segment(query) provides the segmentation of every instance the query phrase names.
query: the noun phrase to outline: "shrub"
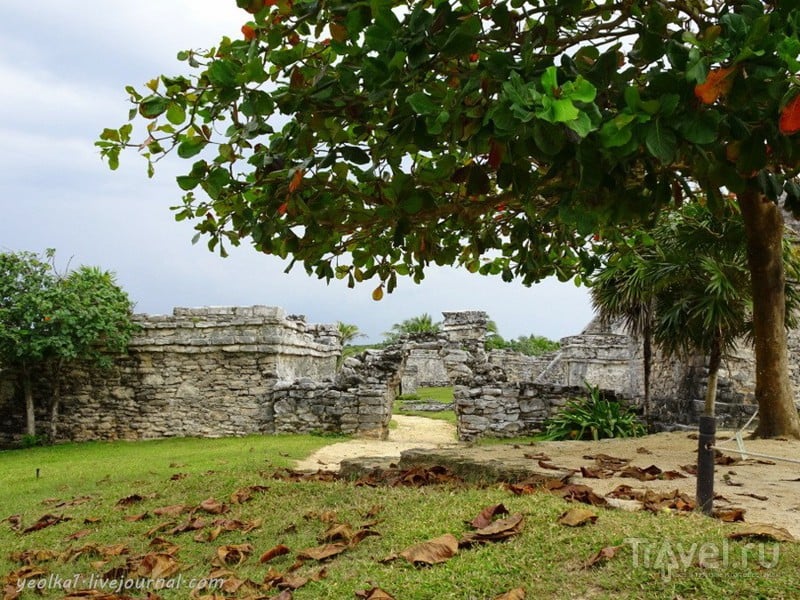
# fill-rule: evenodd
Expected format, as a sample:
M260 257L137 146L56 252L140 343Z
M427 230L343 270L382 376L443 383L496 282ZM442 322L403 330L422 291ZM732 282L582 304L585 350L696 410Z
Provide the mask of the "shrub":
M629 408L622 405L617 401L604 399L598 387L587 384L588 397L570 400L560 412L546 421L543 440L579 440L630 437L642 436L646 431L644 426L638 419L637 415Z

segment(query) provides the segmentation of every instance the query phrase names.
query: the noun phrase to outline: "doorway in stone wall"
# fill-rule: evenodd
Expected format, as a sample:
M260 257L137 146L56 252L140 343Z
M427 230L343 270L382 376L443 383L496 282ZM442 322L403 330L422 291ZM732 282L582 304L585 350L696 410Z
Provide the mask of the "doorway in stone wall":
M454 408L454 388L450 386L443 386L439 387L418 387L414 393L402 394L396 397L392 409L392 415L413 416L441 420L456 426L456 416ZM390 422L390 431L394 425Z

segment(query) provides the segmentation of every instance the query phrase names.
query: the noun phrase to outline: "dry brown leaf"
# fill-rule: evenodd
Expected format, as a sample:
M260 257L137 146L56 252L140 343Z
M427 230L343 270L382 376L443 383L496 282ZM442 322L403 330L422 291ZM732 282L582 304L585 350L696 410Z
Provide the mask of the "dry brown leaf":
M752 538L782 542L796 542L796 539L787 529L767 524L752 523L741 527L734 532L728 534L727 538L732 539Z
M551 457L543 452L539 452L535 453L523 453L523 457L528 459L537 460L550 461Z
M516 588L494 597L493 600L525 600L526 596L525 588Z
M614 475L615 471L607 469L603 469L597 468L593 469L585 466L581 466L580 470L581 474L584 478L605 479L612 477Z
M178 481L186 478L189 475L186 473L179 473L181 472L173 474L170 478L170 481Z
M151 537L159 532L176 526L176 522L164 522L153 527L146 532L145 533L145 537Z
M745 509L732 507L733 508L717 509L712 511L712 516L724 522L740 522L744 520Z
M761 495L754 493L737 493L736 495L747 497L750 497L761 501L765 501L769 500L769 497L762 495Z
M220 567L229 566L237 566L244 562L253 550L253 546L248 543L235 545L225 545L217 548L215 557L212 561L212 565Z
M321 543L325 543L340 542L349 543L354 536L354 532L349 524L333 524L317 539Z
M348 549L349 545L345 543L330 543L321 546L310 548L300 551L297 555L297 559L310 559L320 561L326 560L336 556Z
M153 539L148 545L152 548L157 550L160 552L172 555L176 555L180 548L180 547L172 542L163 538L159 537Z
M633 478L642 481L651 481L657 479L662 472L662 470L654 465L644 468L630 465L624 468L620 472L620 477L627 478Z
M189 518L187 521L174 527L170 532L170 534L174 535L185 532L194 531L204 528L207 524L202 518Z
M290 553L290 549L286 546L282 544L280 544L263 553L259 559L259 563L264 563L269 561L277 557Z
M596 554L584 562L583 566L585 569L597 566L613 558L622 547L623 546L609 546L603 548Z
M92 530L88 529L84 529L75 532L66 537L65 540L70 541L74 541L91 534Z
M473 528L478 529L485 527L492 523L495 516L509 513L508 509L502 504L496 504L484 508L470 523Z
M521 532L524 520L521 513L517 513L507 518L495 521L486 527L465 534L459 542L459 547L469 547L475 544L491 542L499 542L514 536Z
M581 508L573 508L559 515L557 521L559 524L571 527L576 527L585 525L589 523L595 523L599 517L595 513L587 509Z
M385 591L378 587L374 587L368 590L364 590L356 591L355 594L356 598L363 600L395 600L395 598Z
M169 516L174 517L179 515L190 510L189 506L182 504L177 504L158 508L153 510L153 513L158 516Z
M15 531L19 531L22 526L22 516L19 514L14 514L7 517L0 522L0 523L4 522L8 522L11 529Z
M383 505L375 504L370 509L364 516L365 519L374 519L383 509Z
M597 466L603 469L619 470L630 464L630 459L611 456L606 454L601 453L594 455L584 455L583 458L589 460L594 460Z
M62 515L45 514L41 517L32 525L24 529L21 533L28 533L37 531L63 522L70 521L71 517L66 517Z
M651 451L645 447L641 446L643 447L638 447L636 450L637 453L647 455L651 455L653 451Z
M134 515L127 515L123 517L123 520L130 522L136 522L147 519L150 516L148 512L143 512L145 513L141 513Z
M59 557L58 553L52 550L46 549L30 549L22 551L12 552L9 557L11 561L30 566L43 562L47 562L55 559Z
M259 485L253 485L247 487L241 488L235 491L231 494L230 501L233 504L241 504L250 501L256 493L264 493L268 491L270 487Z
M198 509L211 514L222 514L228 511L228 506L220 502L213 498L208 498L200 503Z
M136 561L132 561L132 564L137 563L135 569L131 569L132 574L139 577L148 577L151 579L163 579L171 577L181 569L180 565L175 557L170 554L162 552L152 552L141 557Z
M124 507L129 506L142 501L146 498L139 494L133 494L126 497L120 499L116 502L116 506L120 507Z
M446 534L431 540L409 547L398 554L412 564L426 564L430 565L445 562L454 556L458 552L459 542L452 534Z

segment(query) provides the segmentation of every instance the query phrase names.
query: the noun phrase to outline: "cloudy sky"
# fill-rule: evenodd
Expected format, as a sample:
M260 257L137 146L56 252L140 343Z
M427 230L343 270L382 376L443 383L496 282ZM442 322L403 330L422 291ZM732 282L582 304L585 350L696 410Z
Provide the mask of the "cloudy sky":
M129 107L124 85L137 86L159 74L178 74L185 65L174 58L178 50L214 46L222 35L236 36L248 16L231 0L139 0L132 2L85 0L78 2L3 0L0 22L0 209L0 251L57 249L58 264L91 264L112 270L136 304L137 312L168 313L176 306L264 304L282 306L291 314L305 314L310 322L353 322L375 342L395 322L427 312L438 319L443 310L486 310L506 338L531 333L557 338L579 332L592 316L587 290L550 280L530 288L453 269L433 270L421 285L401 280L398 290L377 303L370 298L375 281L350 290L341 282L326 284L298 270L286 275L283 261L255 253L247 247L235 248L226 260L208 251L202 243L192 246L192 224L175 222L169 207L179 203L181 193L173 181L183 164L160 162L154 180L146 178L144 161L134 154L123 156L119 171L110 172L92 145L102 128L124 124Z

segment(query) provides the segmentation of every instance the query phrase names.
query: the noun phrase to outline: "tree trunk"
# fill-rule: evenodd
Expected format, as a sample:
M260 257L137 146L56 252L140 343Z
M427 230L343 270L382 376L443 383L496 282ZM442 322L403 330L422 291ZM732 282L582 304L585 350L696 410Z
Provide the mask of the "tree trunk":
M789 378L788 353L785 325L785 278L782 255L782 243L784 232L783 218L779 207L754 188L749 186L738 198L746 230L748 263L752 282L754 340L756 364L756 381L755 394L759 409L759 423L754 436L767 438L782 436L800 438L800 423Z
M35 413L31 377L27 368L23 367L21 374L22 383L26 412L26 435L32 436L36 436Z
M704 409L704 416L715 417L715 403L717 391L718 374L721 362L721 347L718 333L714 335L709 360L709 367Z
M52 445L56 440L61 391L61 379L62 361L59 361L53 374L53 385L50 402L49 441Z
M652 427L652 417L650 393L650 389L652 362L652 334L650 325L648 323L643 330L643 364L644 388L643 415L649 432Z

